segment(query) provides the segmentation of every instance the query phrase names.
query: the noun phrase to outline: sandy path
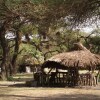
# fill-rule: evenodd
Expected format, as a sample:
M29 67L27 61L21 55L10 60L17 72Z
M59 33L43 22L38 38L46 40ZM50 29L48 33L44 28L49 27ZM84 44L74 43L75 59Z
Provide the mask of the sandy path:
M0 100L100 100L100 88L99 86L94 88L89 88L91 87L85 88L43 88L41 87L37 88L29 87L31 88L25 87L21 87L20 85L18 86L14 84L19 84L21 83L7 82L0 82Z

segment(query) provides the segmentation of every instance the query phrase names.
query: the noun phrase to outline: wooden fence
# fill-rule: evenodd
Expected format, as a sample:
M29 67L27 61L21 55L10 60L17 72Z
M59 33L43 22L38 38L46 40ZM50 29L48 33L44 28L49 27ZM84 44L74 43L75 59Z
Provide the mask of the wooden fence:
M34 75L34 79L37 81L37 85L40 86L72 86L70 87L75 86L96 86L98 83L98 77L94 75L89 73L84 74L80 74L77 76L76 74L76 76L73 74L70 75L68 72L56 72L58 73L54 72L51 72L51 74L47 74L37 73Z

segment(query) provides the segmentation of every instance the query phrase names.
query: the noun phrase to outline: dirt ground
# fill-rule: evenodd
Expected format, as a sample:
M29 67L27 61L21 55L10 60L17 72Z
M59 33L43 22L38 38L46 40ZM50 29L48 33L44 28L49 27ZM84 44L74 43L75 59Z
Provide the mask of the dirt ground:
M76 88L67 88L69 87L63 88L51 88L35 87L25 87L23 84L25 83L21 82L0 82L0 100L100 100L100 83L99 86L95 87L91 87L93 88L89 87L79 88L80 87Z

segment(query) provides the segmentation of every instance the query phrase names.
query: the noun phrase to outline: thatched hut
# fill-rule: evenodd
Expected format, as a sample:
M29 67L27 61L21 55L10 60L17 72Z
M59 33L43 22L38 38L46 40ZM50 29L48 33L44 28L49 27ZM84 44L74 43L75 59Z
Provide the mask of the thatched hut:
M100 65L100 57L97 55L93 54L88 50L78 50L80 51L75 51L63 53L58 54L52 57L45 62L42 67L45 67L43 68L48 67L55 67L53 68L58 67L62 69L65 69L71 67L75 67L79 69L95 69L97 65ZM59 65L59 66L56 65L60 64Z
M18 71L21 73L24 72L30 73L31 72L36 71L39 65L39 64L38 60L33 57L31 56L33 55L23 55L22 60L20 60Z
M52 69L48 72L48 76L49 74L51 71L51 70L55 68L56 69L62 69L67 70L66 75L65 73L61 75L57 75L60 77L56 80L59 81L57 80L61 81L60 78L61 80L61 76L63 76L62 78L64 79L65 76L67 78L65 78L67 81L66 85L67 83L69 86L73 86L78 85L79 75L79 70L88 70L93 72L97 67L98 66L100 66L100 55L97 55L92 53L85 47L80 43L75 43L75 47L77 47L77 49L73 51L69 52L62 53L55 55L43 63L42 68L44 71L44 68L48 68ZM89 74L87 77L86 78L85 76L86 79L86 81L88 76L88 78L90 78ZM70 77L70 81L69 82L68 77ZM65 80L63 80L63 83L64 83ZM87 83L90 84L90 83L91 82ZM55 77L54 75L53 77Z

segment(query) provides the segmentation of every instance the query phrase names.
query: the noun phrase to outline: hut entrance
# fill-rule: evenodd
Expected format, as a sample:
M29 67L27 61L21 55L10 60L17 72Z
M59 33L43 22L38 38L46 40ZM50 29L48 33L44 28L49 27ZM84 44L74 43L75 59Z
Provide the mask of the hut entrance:
M65 86L72 87L78 85L78 79L79 73L78 75L78 70L74 68L71 68L69 69L65 72L59 72L61 71L57 72L59 71L55 72L51 72L50 76L49 74L49 80L48 78L49 82L49 86Z
M49 86L60 86L58 87L62 86L66 86L67 80L68 72L51 72L51 75L50 73L48 80L49 80L48 83L49 81Z
M79 85L78 84L78 78L79 76L78 69L77 69L73 67L71 68L70 69L69 67L68 72L67 85L67 86L71 87Z

